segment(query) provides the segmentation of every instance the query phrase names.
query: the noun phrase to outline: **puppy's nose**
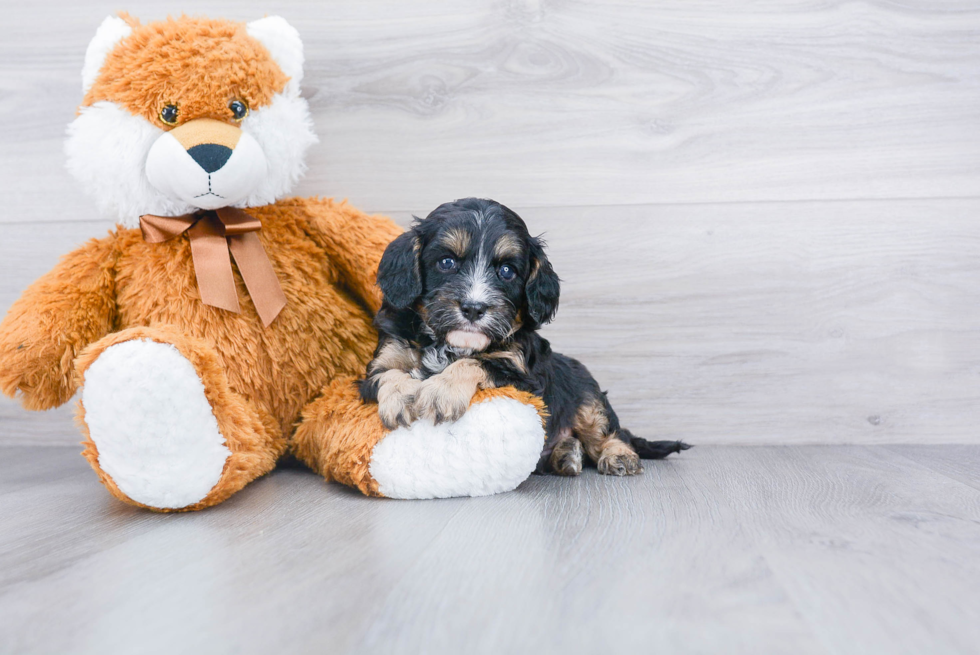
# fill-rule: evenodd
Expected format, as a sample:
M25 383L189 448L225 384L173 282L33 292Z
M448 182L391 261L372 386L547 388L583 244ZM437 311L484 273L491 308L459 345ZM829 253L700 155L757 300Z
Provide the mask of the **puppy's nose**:
M472 301L464 301L460 306L463 316L470 321L474 322L480 319L485 313L488 307L488 305L484 303Z
M218 170L224 166L233 153L232 149L223 145L210 143L206 143L191 147L187 151L190 156L209 174Z

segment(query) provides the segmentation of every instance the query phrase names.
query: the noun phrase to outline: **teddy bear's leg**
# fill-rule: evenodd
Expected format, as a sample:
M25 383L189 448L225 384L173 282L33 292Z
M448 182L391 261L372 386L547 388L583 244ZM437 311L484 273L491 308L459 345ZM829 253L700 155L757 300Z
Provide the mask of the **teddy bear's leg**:
M469 410L456 422L436 425L427 420L417 421L408 427L400 427L390 432L383 427L376 404L362 403L354 380L340 379L326 386L319 397L305 408L290 445L297 457L325 477L357 488L367 495L397 498L427 498L486 495L514 489L531 474L538 462L544 443L543 419L545 411L540 399L509 387L479 390L473 397Z
M217 504L259 476L270 471L285 448L285 442L271 418L264 415L249 401L231 390L217 354L203 341L149 328L131 328L103 338L81 353L75 365L83 381L78 418L86 437L84 454L111 493L125 502L161 511L194 510Z

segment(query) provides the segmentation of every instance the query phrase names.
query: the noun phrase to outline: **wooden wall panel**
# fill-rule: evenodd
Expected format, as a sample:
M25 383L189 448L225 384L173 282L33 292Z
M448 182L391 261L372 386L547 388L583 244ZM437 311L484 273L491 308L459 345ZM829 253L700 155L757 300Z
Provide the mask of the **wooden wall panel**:
M469 195L492 196L522 211L534 230L547 231L565 288L559 320L546 330L559 349L581 356L609 389L625 421L639 432L717 443L976 442L980 375L978 281L980 177L980 2L690 2L462 2L217 2L203 0L192 10L244 20L275 11L295 23L306 40L308 63L305 87L321 138L297 193L347 197L367 211L389 212L403 223L446 200ZM61 141L80 96L79 72L86 44L102 18L120 8L116 3L50 1L6 7L10 30L0 46L0 179L7 207L0 214L0 312L65 251L110 227L64 171ZM0 398L0 443L75 443L68 411L33 415ZM184 10L185 4L136 0L124 8L148 20Z
M884 1L854 3L802 0L791 2L567 2L475 0L425 3L391 0L254 3L202 1L191 4L193 11L246 19L277 11L299 27L307 46L306 89L322 141L310 157L310 173L298 193L343 196L372 211L394 211L431 207L448 198L483 195L521 206L567 206L654 203L953 196L980 195L980 6L976 2ZM0 144L0 176L18 192L16 205L0 215L1 221L93 219L94 211L62 170L61 139L80 97L79 73L86 44L103 17L119 8L118 2L70 3L52 0L11 5L4 13L11 28L0 48ZM187 3L132 1L125 6L135 16L157 18L189 9Z
M701 443L976 443L980 412L980 200L907 200L518 209L534 232L545 232L554 266L563 280L562 302L556 321L544 330L557 350L582 359L605 386L624 423L640 434L687 439ZM22 443L38 439L47 443L78 440L66 413L28 415L4 401L0 413L0 440ZM46 240L18 237L0 241L4 261L12 243L24 262L38 256L30 275L49 266ZM0 288L6 304L27 279ZM64 247L79 239L59 225ZM410 217L401 212L396 218L404 225Z

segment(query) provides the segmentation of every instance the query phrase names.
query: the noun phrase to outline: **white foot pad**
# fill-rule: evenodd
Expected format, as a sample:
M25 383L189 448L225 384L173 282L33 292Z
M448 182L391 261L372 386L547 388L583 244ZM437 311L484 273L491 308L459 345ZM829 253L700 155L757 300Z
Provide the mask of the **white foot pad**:
M173 509L189 506L202 500L219 480L225 463L230 454L204 391L204 386L190 362L174 346L147 340L132 340L109 347L86 369L82 397L89 433L99 452L99 465L128 497L149 507Z
M378 483L380 493L391 498L415 499L463 496L481 496L513 490L531 474L535 468L544 445L544 432L539 415L533 407L510 398L498 398L473 405L457 422L435 425L429 420L417 421L407 428L402 427L393 431L374 447L369 472Z

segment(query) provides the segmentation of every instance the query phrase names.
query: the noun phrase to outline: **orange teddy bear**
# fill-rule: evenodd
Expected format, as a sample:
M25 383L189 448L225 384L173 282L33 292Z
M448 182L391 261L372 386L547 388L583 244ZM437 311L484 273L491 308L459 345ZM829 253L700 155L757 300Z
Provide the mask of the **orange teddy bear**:
M299 94L304 52L297 32L281 17L269 17L248 23L184 17L145 24L123 15L106 19L88 47L83 72L84 100L67 133L68 168L105 211L119 220L118 229L75 250L25 292L0 324L0 389L34 410L65 404L80 387L79 422L86 437L84 454L112 495L130 503L162 511L202 509L220 502L272 468L288 450L321 474L372 495L415 498L484 494L513 489L533 471L543 444L540 400L510 389L479 391L468 413L454 425L416 424L387 433L374 406L362 404L353 383L377 346L371 319L381 303L374 276L385 246L402 231L386 218L365 215L347 204L321 199L282 199L304 171L304 153L316 141L306 101Z

